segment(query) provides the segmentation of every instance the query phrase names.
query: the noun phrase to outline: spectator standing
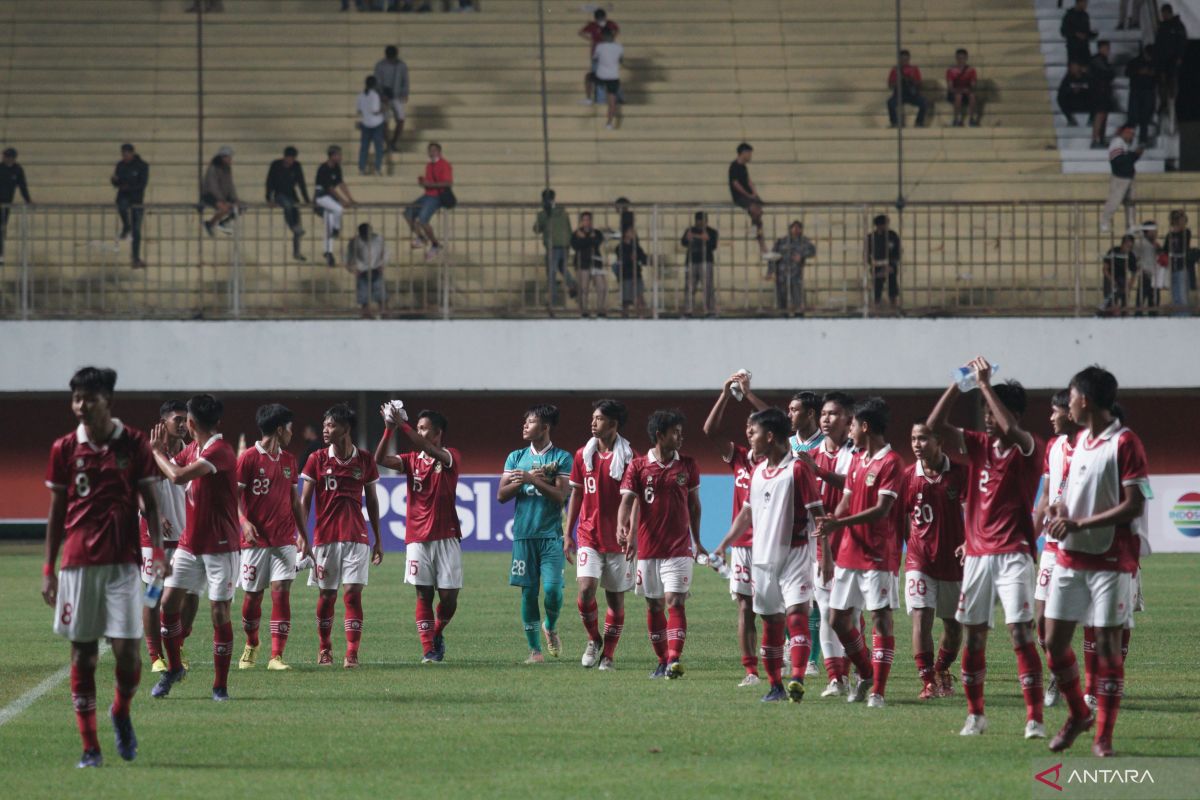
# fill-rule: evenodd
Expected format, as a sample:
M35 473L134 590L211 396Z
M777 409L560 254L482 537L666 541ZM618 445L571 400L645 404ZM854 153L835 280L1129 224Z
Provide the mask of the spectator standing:
M1170 212L1170 229L1166 236L1165 248L1170 276L1171 299L1174 316L1187 316L1190 312L1190 299L1189 290L1194 279L1190 273L1194 268L1194 263L1189 263L1189 256L1191 249L1191 232L1187 225L1187 216L1181 209Z
M963 127L965 117L971 127L978 127L980 121L976 94L977 74L975 69L968 64L968 51L962 47L955 51L955 65L946 70L947 100L953 107L954 112L953 127Z
M407 208L404 214L414 238L412 244L413 248L420 248L427 245L426 256L427 260L433 259L440 252L441 247L430 223L433 216L442 206L453 207L456 203L452 192L453 172L451 164L443 158L441 144L432 141L427 148L428 162L423 176L418 176L417 182L423 187L423 195Z
M804 290L804 268L807 260L816 256L815 244L803 234L803 223L799 220L795 220L789 225L788 235L777 240L773 249L781 258L769 263L768 274L773 274L775 282L777 309L790 317L797 312L802 318L805 313Z
M604 39L604 32L610 30L616 35L620 29L616 22L607 19L607 15L605 9L596 9L593 13L593 19L579 30L578 36L589 42L589 59L590 67L589 71L585 76L585 97L584 104L591 104L594 100L596 76L595 49Z
M385 57L376 63L374 70L377 87L384 97L385 103L385 117L389 111L394 120L394 127L388 142L388 149L393 152L398 151L398 143L403 130L406 118L406 108L410 90L408 69L406 63L398 57L398 48L392 44L385 48Z
M7 226L12 203L18 190L27 205L32 204L26 181L26 176L22 166L17 163L18 152L15 148L9 147L4 149L0 163L0 264L5 263L5 243Z
M626 197L622 196L617 199L614 204L614 208L618 215L619 221L619 231L621 238L629 230L635 228L636 222L634 213L630 207L631 203Z
M732 199L735 205L746 210L755 229L760 252L766 258L767 252L763 230L763 202L754 183L750 178L748 166L753 156L753 148L749 143L743 142L737 146L736 157L730 165L728 173L728 181Z
M566 268L566 257L571 244L572 229L569 217L566 211L556 203L556 192L548 188L542 192L542 208L537 215L533 231L542 235L546 253L547 296L551 310L558 305L559 298L556 273L561 276L571 299L577 296L577 286L574 276Z
M593 48L593 62L596 85L604 89L607 107L606 129L612 130L615 126L618 95L620 88L620 69L623 58L623 45L615 41L616 30L610 26L604 30L602 41Z
M233 148L227 145L221 147L211 161L203 177L201 199L204 204L215 209L214 215L204 223L205 230L211 237L216 229L226 235L233 235L228 223L235 219L239 202L232 174Z
M342 168L342 148L331 144L327 150L327 160L318 168L315 179L315 210L323 219L325 231L324 246L324 256L328 267L336 266L333 250L333 240L339 237L344 209L356 204L344 179Z
M1160 9L1160 21L1154 40L1155 69L1159 83L1159 96L1160 127L1173 132L1174 110L1174 101L1177 93L1179 73L1187 46L1187 31L1182 21L1170 4L1163 4Z
M1089 109L1093 127L1091 149L1104 149L1108 115L1113 107L1113 95L1112 88L1116 73L1109 60L1110 44L1106 40L1097 43L1097 51L1088 65L1088 77L1090 90L1089 101Z
M368 152L372 143L375 148L374 174L382 176L382 164L384 155L386 118L385 109L382 98L377 88L375 75L370 75L365 79L363 92L358 95L357 102L358 126L360 130L360 144L358 164L360 175L367 175Z
M293 257L298 261L306 261L300 250L300 241L305 232L301 224L299 206L301 195L305 206L311 204L302 167L297 160L298 150L293 146L286 146L282 158L274 160L270 165L266 180L266 203L282 208L285 223L293 234Z
M1137 277L1138 261L1134 251L1135 237L1131 234L1125 234L1119 244L1110 248L1103 258L1103 290L1105 301L1105 308L1115 315L1124 316L1127 304L1127 288L1129 279Z
M911 63L911 53L907 50L900 50L900 73L899 90L897 94L897 69L893 66L888 75L888 86L891 91L887 103L890 125L894 127L900 124L898 102L915 106L918 110L916 121L917 127L924 127L929 102L920 93L922 78L919 68Z
M1150 45L1127 63L1125 73L1129 81L1129 97L1126 124L1137 127L1139 144L1149 145L1150 141L1149 129L1155 110L1155 105L1157 82L1153 64L1153 46Z
M1067 63L1087 64L1091 59L1090 41L1098 35L1091 29L1090 18L1087 11L1088 0L1075 0L1074 6L1065 12L1060 27L1060 33L1066 41L1067 55Z
M631 307L635 307L638 318L645 315L643 268L648 262L647 255L641 247L634 228L630 227L623 230L622 237L617 249L617 273L620 281L622 317L627 319Z
M1146 220L1137 233L1134 250L1138 260L1140 281L1135 284L1136 302L1140 315L1143 308L1151 315L1158 313L1154 310L1159 304L1159 290L1170 287L1170 278L1166 263L1166 255L1157 238L1157 226L1155 220Z
M1070 62L1058 89L1057 100L1060 109L1065 116L1067 125L1073 127L1079 124L1074 115L1080 113L1088 113L1090 106L1090 86L1085 70L1084 65L1078 62Z
M581 316L587 319L591 314L588 296L594 292L598 297L596 305L598 315L602 317L606 316L607 304L607 285L603 253L604 235L593 227L593 217L591 211L585 211L580 214L578 227L571 236L571 246L575 253L575 265L578 272L579 288L579 304Z
M1140 29L1140 21L1142 9L1146 0L1120 0L1119 7L1117 30L1125 30L1127 29L1136 30Z
M873 219L874 228L866 237L865 250L866 266L873 279L875 305L879 306L882 300L884 287L886 283L889 305L896 309L899 295L898 276L902 252L901 241L897 233L889 229L889 218L885 215L878 215Z
M1135 217L1134 198L1134 182L1136 174L1136 162L1144 151L1143 147L1131 148L1134 132L1130 125L1124 124L1118 130L1109 144L1109 159L1111 174L1108 196L1101 213L1100 228L1101 233L1108 233L1111 229L1111 220L1118 207L1124 204L1126 212L1126 229L1133 226Z
M121 230L118 236L119 240L131 239L131 264L133 268L145 268L145 263L140 259L141 230L144 213L144 195L149 176L149 165L136 153L133 144L125 143L120 148L121 156L109 181L117 190L116 203L121 224Z
M386 294L383 271L390 256L382 236L373 232L369 223L363 223L358 226L358 235L352 238L347 247L346 260L346 269L356 276L356 296L363 318L372 318L371 303L377 303L379 316L383 314L385 308Z
M715 254L719 241L719 232L707 224L707 218L705 212L696 212L693 225L684 231L680 241L686 252L686 284L685 313L690 316L694 308L694 295L697 288L703 287L704 309L706 316L713 317L717 316L715 277Z

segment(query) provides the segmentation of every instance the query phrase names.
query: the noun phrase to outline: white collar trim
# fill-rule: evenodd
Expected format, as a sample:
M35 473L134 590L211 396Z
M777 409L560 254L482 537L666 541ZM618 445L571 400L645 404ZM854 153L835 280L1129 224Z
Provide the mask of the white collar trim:
M92 442L88 436L85 426L81 423L77 426L76 433L77 441L83 444L86 444L95 450L103 449L120 438L124 433L125 428L122 422L119 418L112 418L114 429L110 439L105 444L98 447Z

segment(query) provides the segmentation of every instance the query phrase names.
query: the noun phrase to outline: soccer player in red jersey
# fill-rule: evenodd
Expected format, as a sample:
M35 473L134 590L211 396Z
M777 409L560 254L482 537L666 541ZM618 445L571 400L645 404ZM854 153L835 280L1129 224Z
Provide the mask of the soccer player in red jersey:
M209 592L213 627L214 679L212 694L213 701L228 701L227 680L232 651L231 605L239 561L240 537L235 449L217 432L224 405L212 395L200 394L188 400L188 427L193 441L172 459L169 455L170 441L164 424L157 425L151 436L155 461L166 478L177 485L190 484L186 526L172 561L172 573L166 580L161 613L163 644L167 653L169 670L162 674L151 695L159 699L168 696L174 684L184 679L187 671L182 662L181 649L185 636L180 614L189 593Z
M649 437L655 444L646 455L635 458L625 473L621 487L622 499L618 516L618 540L629 557L637 553L636 592L646 598L648 630L659 663L649 677L677 679L685 673L680 661L687 630L685 603L690 590L695 554L707 554L700 541L701 505L698 492L700 477L695 460L679 453L683 440L684 415L674 410L659 410L650 415L647 428ZM631 530L635 504L637 508L637 530L635 538Z
M457 610L458 596L462 586L461 530L456 507L456 493L461 467L461 455L456 449L442 446L449 422L438 411L422 410L417 415L415 428L409 424L407 411L388 402L381 409L386 428L375 453L377 464L406 474L407 481L407 505L405 531L406 551L405 582L414 585L416 593L415 619L423 654L422 663L439 663L444 659L445 649L444 631ZM394 455L386 453L395 430L400 431L396 447L409 449ZM439 599L435 619L434 606L435 588Z
M736 540L731 542L728 564L730 571L729 586L731 596L737 604L739 613L737 629L745 675L738 685L742 687L757 685L760 681L758 670L756 623L752 600L752 555L753 529L751 524ZM745 397L756 411L767 407L750 389L750 380L744 372L739 372L727 379L703 427L704 434L715 446L719 455L729 466L734 478L732 519L736 520L749 498L751 475L758 460L747 446L738 445L721 435L720 428L725 410L731 397L731 388L734 383L741 384ZM746 425L746 438L748 443L753 429L748 419Z
M375 487L379 477L375 460L371 454L355 447L351 439L356 419L355 412L346 404L338 403L324 413L322 433L326 447L311 454L302 472L302 507L306 520L315 498L316 520L313 536L313 573L308 580L320 588L317 608L319 645L318 666L332 666L331 632L339 588L343 589L345 613L344 627L347 645L343 668L356 668L363 626L362 589L367 585L369 564L379 565L383 558L379 519L379 505ZM375 543L370 545L362 511L364 499Z
M911 449L917 461L905 471L899 503L907 523L907 548L905 564L906 607L913 621L912 636L914 658L923 687L918 699L924 700L953 694L953 683L949 668L956 658L962 641L962 628L955 618L963 571L957 550L964 542L963 503L967 493L968 472L964 465L952 461L943 451L938 436L922 421L912 425ZM935 617L941 620L943 627L936 661L934 660L932 630Z
M574 454L569 483L573 488L568 508L567 534L564 538L564 558L571 563L577 551L578 609L589 640L580 663L587 669L599 663L599 670L610 670L623 627L625 614L624 595L634 587L633 564L617 540L617 516L621 500L620 487L625 473L636 454L620 431L629 416L625 406L616 400L602 399L594 402L590 425L592 438ZM597 588L604 588L607 604L606 621L602 638L598 624Z
M1042 490L1034 516L1036 529L1044 531L1049 521L1048 512L1051 506L1061 501L1066 485L1066 480L1078 427L1069 417L1069 390L1061 390L1052 397L1050 421L1055 438L1047 445ZM1057 559L1058 542L1047 535L1039 561L1035 595L1035 618L1039 644L1045 652L1045 603L1048 597L1051 576ZM1055 679L1052 673L1045 688L1044 704L1047 708L1055 705L1059 698ZM1085 665L1094 652L1085 635Z
M1044 738L1042 668L1032 624L1036 565L1036 536L1032 522L1033 501L1043 462L1041 447L1036 437L1021 427L1020 420L1027 406L1024 388L1014 380L992 387L990 363L977 357L969 365L976 375L984 403L984 432L965 431L948 423L949 413L960 392L956 382L946 390L928 419L928 426L939 435L946 451L954 458L967 462L970 471L966 507L965 568L956 619L966 626L966 646L962 661L962 677L969 713L960 735L980 735L988 729L984 709L984 681L986 673L986 643L997 597L1004 609L1005 619L1017 658L1018 673L1027 712L1024 738Z
M1098 758L1113 756L1112 737L1123 691L1122 633L1133 609L1133 583L1141 553L1147 552L1141 518L1149 488L1147 462L1141 440L1114 415L1118 384L1114 375L1094 365L1074 375L1070 384L1070 416L1082 428L1075 442L1065 491L1060 502L1052 507L1048 535L1060 543L1046 606L1046 636L1051 668L1069 708L1069 718L1048 746L1055 753L1069 748L1080 733L1097 726L1092 751ZM1079 682L1078 667L1071 643L1076 623L1094 627L1098 678L1096 715L1086 705Z
M84 751L78 767L100 767L102 756L97 735L95 673L99 656L98 639L108 638L115 658L116 694L110 712L119 754L127 761L136 758L137 742L130 716L130 705L141 677L141 613L137 519L139 497L146 513L153 556L150 565L156 576L170 573L163 549L153 484L158 480L146 435L112 417L112 401L117 375L112 369L86 367L75 373L70 382L72 411L79 424L75 431L54 441L44 481L51 492L43 570L42 597L55 610L53 631L71 642L71 694ZM64 556L57 574L54 567L61 547Z
M854 400L844 392L833 391L823 395L819 424L824 437L814 450L796 453L798 459L807 463L816 475L824 510L836 509L842 497L846 477L854 456L854 446L848 435ZM833 556L840 542L842 531L835 531L830 537L817 537L814 564L814 602L820 617L819 640L825 668L830 682L820 697L833 697L847 694L849 690L849 661L846 657L845 650L831 624L832 610L829 606L833 574L835 570Z
M256 665L264 592L270 586L272 603L270 626L272 653L266 669L276 671L291 669L282 659L290 629L290 590L295 577L297 560L308 551L306 522L296 484L299 479L295 455L286 450L292 439L293 412L279 404L267 404L257 409L256 420L261 438L239 456L236 471L243 509L241 583L244 594L242 616L247 642L238 669L251 669Z
M892 509L901 489L903 462L884 440L890 411L883 398L871 397L854 405L849 434L857 451L846 479L842 497L833 515L819 519L819 535L827 537L844 529L834 556L835 567L830 596L832 625L859 677L848 695L848 703L866 700L869 708L884 708L887 681L894 656L893 609L899 606L898 578L900 538ZM855 625L860 607L871 611L874 631L872 651L868 655L862 633Z
M719 549L723 549L741 536L743 530L752 525L755 531L752 547L753 610L765 620L762 647L764 667L770 682L770 690L762 702L802 701L810 644L807 625L813 588L811 527L813 518L824 515L820 494L811 468L792 454L788 441L789 427L787 416L778 409L766 409L750 416L750 443L758 462L754 468L749 495ZM784 641L790 629L791 677L785 689L782 679Z

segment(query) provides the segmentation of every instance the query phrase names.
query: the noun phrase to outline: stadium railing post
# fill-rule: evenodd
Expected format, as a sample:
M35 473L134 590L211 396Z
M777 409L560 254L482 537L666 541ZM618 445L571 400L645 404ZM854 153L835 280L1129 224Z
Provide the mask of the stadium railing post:
M20 292L20 307L22 320L28 320L30 312L31 295L29 281L29 251L28 238L29 232L28 205L23 203L18 221L18 255L20 266L20 276L19 280Z
M659 319L660 301L660 284L661 262L659 228L661 223L659 205L655 204L651 211L651 231L652 291L651 315L653 319Z

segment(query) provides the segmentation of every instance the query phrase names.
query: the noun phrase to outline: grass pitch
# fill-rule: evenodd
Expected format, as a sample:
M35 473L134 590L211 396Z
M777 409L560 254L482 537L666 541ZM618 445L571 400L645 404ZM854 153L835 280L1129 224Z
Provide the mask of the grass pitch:
M316 668L315 590L298 583L293 594L293 630L286 655L293 672L267 673L263 655L256 671L236 671L244 637L235 621L235 659L228 705L209 700L211 628L203 606L187 648L194 671L164 701L151 700L148 663L133 711L141 752L131 765L116 757L106 711L112 696L112 656L102 658L97 677L100 732L107 762L102 770L74 770L80 749L65 679L0 728L0 797L428 797L794 797L811 790L828 797L1029 797L1033 759L1047 756L1044 742L1022 740L1023 708L1007 634L996 630L989 653L987 709L991 730L979 739L956 736L967 713L962 695L921 704L904 611L896 616L897 655L883 711L816 697L826 681L809 678L809 695L801 705L763 705L760 688L736 688L742 674L735 639L735 611L721 579L697 568L684 661L688 674L677 682L647 680L654 661L644 628L644 601L629 594L625 634L617 652L617 672L603 673L579 667L585 637L573 605L574 575L568 567L566 604L560 626L566 648L562 660L526 667L516 588L508 587L505 555L467 554L459 612L447 631L447 661L422 666L413 617L413 591L402 583L403 560L393 552L372 573L364 598L366 617L361 669ZM1200 614L1198 555L1155 555L1143 565L1148 610L1137 616L1116 743L1119 755L1200 757L1200 693L1195 684L1193 622ZM0 604L6 624L5 646L0 649L0 709L7 708L66 663L69 646L50 631L51 612L40 600L40 549L9 545L0 550ZM1060 706L1047 711L1047 729L1056 730L1067 712ZM334 655L340 665L341 612L339 603ZM1070 755L1088 755L1082 739Z

